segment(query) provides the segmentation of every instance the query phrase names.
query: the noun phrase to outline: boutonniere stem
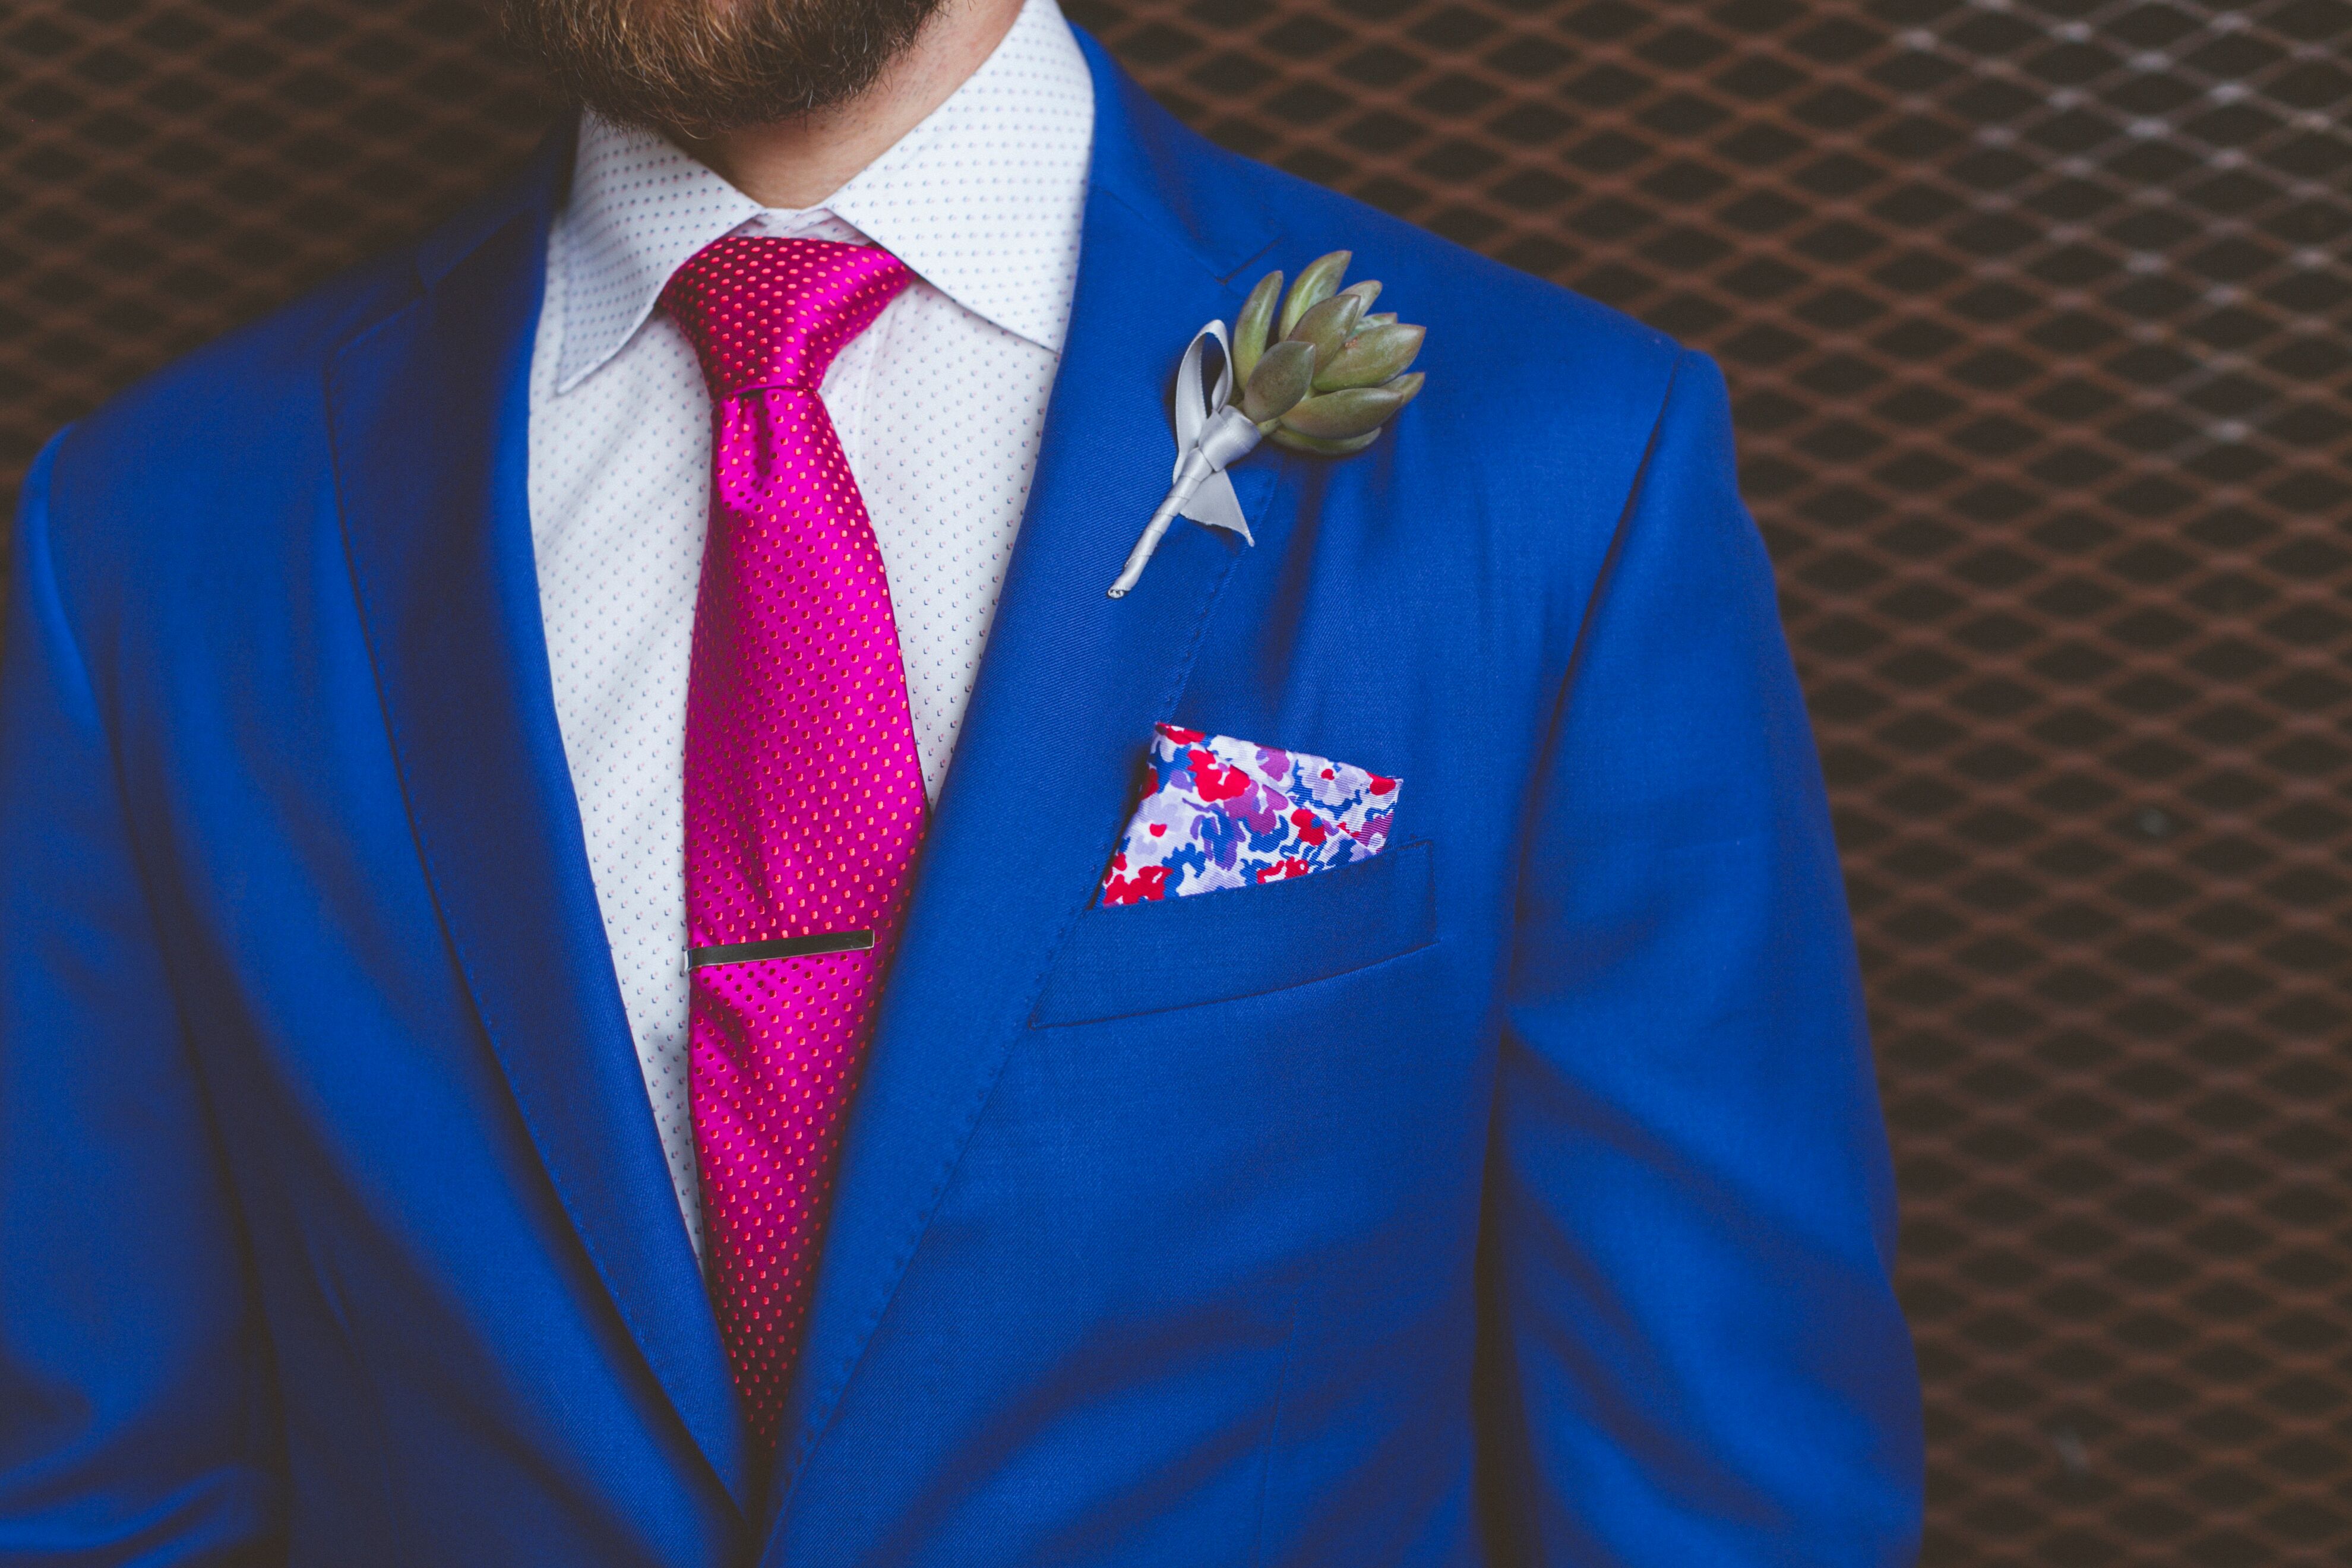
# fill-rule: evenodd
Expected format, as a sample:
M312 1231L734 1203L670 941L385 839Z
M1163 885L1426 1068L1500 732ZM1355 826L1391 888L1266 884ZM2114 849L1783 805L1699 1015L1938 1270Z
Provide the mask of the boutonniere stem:
M1186 351L1179 370L1175 411L1178 459L1168 495L1156 509L1108 594L1113 598L1122 598L1134 585L1170 526L1179 515L1190 516L1206 525L1230 529L1255 544L1225 468L1258 446L1264 434L1240 407L1228 403L1234 374L1232 348L1221 320L1204 324ZM1207 343L1215 342L1222 355L1216 383L1204 400L1202 363Z
M1424 329L1399 322L1393 313L1366 315L1382 286L1370 280L1339 288L1352 253L1339 250L1310 263L1284 300L1281 271L1262 277L1240 311L1231 341L1221 320L1205 323L1188 347L1179 367L1174 409L1177 459L1169 492L1150 517L1108 595L1117 600L1132 589L1170 527L1179 516L1234 531L1255 544L1226 469L1266 438L1292 450L1336 458L1370 447L1385 423L1418 394L1424 377L1407 371L1423 342ZM1206 352L1213 342L1220 353L1214 384L1204 388Z

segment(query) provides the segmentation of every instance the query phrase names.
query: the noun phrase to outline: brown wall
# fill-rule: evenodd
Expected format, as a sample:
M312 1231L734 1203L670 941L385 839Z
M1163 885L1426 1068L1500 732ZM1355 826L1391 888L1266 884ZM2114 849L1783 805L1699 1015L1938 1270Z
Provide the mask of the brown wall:
M1773 551L1836 802L1907 1210L1902 1276L1929 1388L1933 1563L2241 1564L2352 1562L2352 1288L2347 1281L2352 888L2352 278L2347 0L1082 0L1076 11L1175 110L1215 137L1633 311L1722 359L1738 399L1748 492ZM0 481L10 483L47 432L140 372L440 214L527 147L546 112L492 50L469 0L18 0L0 25Z

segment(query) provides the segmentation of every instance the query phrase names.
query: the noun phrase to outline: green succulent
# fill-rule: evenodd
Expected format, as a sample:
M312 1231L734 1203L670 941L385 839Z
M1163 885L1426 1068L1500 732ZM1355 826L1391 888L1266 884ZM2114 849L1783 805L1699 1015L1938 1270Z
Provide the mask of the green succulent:
M1408 370L1424 341L1424 328L1400 323L1393 313L1368 313L1381 289L1377 280L1339 287L1353 254L1344 250L1323 256L1304 269L1284 297L1284 273L1275 270L1258 280L1239 314L1233 336L1236 403L1269 439L1292 450L1337 457L1360 450L1375 441L1381 426L1417 395L1425 378Z

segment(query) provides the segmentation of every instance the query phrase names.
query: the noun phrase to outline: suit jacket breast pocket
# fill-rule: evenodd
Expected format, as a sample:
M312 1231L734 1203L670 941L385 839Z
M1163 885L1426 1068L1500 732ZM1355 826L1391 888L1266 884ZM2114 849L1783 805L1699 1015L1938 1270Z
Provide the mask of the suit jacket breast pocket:
M1061 1026L1246 997L1328 979L1404 954L1435 940L1432 846L1425 840L1393 847L1380 856L1338 868L1258 886L1130 905L1095 905L1079 917L1055 963L1030 1021L1032 1027Z

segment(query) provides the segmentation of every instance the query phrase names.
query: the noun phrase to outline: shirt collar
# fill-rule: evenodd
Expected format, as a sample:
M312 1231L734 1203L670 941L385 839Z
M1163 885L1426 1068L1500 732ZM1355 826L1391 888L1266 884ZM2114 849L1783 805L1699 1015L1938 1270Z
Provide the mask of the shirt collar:
M1058 355L1071 310L1093 130L1092 76L1055 0L1026 0L1013 26L982 67L926 119L818 206L795 212L764 208L665 138L583 114L571 194L550 246L551 268L561 268L561 328L555 390L566 393L619 352L648 318L671 274L701 247L736 230L869 241L891 250L922 279L968 310Z

